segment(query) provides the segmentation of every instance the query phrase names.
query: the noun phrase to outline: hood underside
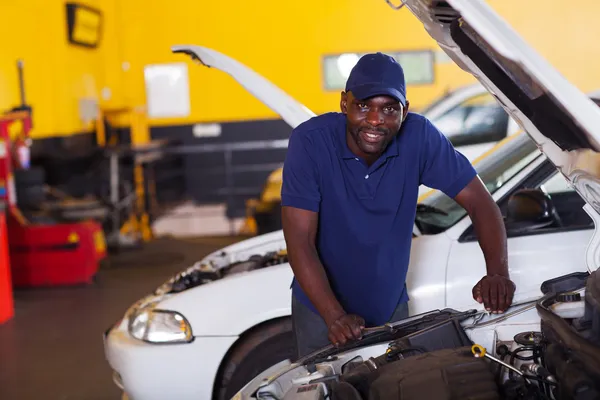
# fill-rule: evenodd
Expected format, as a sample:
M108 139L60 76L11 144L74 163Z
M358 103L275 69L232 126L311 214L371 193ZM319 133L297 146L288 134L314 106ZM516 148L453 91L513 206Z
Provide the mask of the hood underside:
M588 97L569 82L533 49L482 0L405 0L404 4L423 24L426 30L439 45L461 68L475 76L498 100L507 111L537 144L540 149L565 177L586 202L596 211L600 213L600 158L598 154L600 147L600 110Z

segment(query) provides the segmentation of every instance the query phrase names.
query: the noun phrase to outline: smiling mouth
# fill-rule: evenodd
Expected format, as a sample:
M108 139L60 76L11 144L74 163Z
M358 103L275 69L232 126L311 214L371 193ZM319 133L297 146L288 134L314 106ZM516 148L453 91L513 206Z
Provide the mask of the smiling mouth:
M384 139L384 134L383 134L379 132L362 131L361 133L364 140L371 143L375 143L379 142Z

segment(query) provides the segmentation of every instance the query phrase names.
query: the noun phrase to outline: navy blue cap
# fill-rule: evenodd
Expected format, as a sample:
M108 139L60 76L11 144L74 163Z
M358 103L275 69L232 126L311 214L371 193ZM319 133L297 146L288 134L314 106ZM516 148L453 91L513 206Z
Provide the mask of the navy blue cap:
M350 91L356 98L362 100L379 95L387 95L397 99L404 107L406 104L406 92L404 72L401 66L393 57L378 52L373 54L367 54L360 58L356 65L353 68L346 83L346 92Z

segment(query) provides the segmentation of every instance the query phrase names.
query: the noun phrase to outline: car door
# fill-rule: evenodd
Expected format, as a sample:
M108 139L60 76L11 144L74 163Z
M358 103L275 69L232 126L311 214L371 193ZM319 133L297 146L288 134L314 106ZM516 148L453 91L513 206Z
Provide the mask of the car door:
M583 209L584 201L568 184L564 177L557 172L554 166L545 160L522 181L497 202L503 214L507 231L508 261L511 278L517 286L514 301L515 305L541 296L540 284L546 280L570 273L587 271L585 260L585 250L593 232L593 222ZM451 246L448 264L446 301L448 306L458 308L470 308L479 306L472 298L472 288L486 272L484 257L469 219L468 225ZM515 220L508 209L509 201L514 205L517 197L513 196L520 189L533 189L542 193L550 198L558 219L550 224L546 222ZM478 271L474 274L478 279L473 279L473 271Z

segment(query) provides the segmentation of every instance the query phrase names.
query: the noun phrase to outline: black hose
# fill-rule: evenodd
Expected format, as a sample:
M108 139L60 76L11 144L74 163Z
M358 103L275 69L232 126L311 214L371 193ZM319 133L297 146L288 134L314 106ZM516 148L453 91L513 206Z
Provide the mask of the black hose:
M504 366L500 364L498 364L496 372L496 380L498 384L501 384L502 382L502 373ZM505 362L506 355L502 355L501 357L500 355L500 360L504 362Z
M537 358L537 352L538 346L523 346L514 350L511 355L511 365L514 361L514 359L517 359L523 361L531 361ZM531 351L533 354L530 356L519 356L518 353L524 352L527 351Z
M537 376L524 374L523 377L528 379L537 381L547 385L555 386L559 385L556 382L552 382L548 381L545 379Z

